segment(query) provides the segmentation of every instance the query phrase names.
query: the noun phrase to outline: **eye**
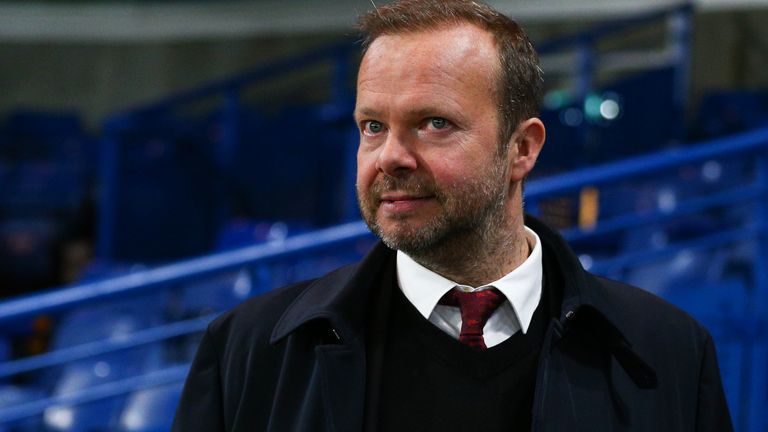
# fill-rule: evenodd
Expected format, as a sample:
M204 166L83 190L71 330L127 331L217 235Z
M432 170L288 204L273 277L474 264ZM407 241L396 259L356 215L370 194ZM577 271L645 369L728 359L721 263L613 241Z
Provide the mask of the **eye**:
M444 129L449 126L449 122L446 119L438 117L434 117L434 118L429 119L429 125L433 128L439 130Z
M375 135L381 133L384 129L383 123L373 120L363 121L363 132L367 135Z

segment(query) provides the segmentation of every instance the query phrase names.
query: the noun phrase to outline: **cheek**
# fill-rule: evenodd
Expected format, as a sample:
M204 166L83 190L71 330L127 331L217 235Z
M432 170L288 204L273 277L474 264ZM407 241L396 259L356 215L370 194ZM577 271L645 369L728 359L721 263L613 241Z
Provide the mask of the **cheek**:
M358 151L357 158L356 180L358 188L367 188L373 180L376 174L376 159L369 153L365 153Z

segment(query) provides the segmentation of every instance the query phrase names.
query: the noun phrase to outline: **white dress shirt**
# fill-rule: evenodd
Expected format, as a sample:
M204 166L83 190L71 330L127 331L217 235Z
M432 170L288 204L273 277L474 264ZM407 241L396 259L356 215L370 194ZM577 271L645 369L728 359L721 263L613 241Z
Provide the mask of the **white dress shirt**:
M543 276L542 254L540 239L534 231L525 226L529 244L533 246L529 257L518 267L495 282L475 288L456 283L424 267L402 252L398 250L396 266L399 286L406 297L425 318L454 338L459 339L462 321L458 307L447 306L437 304L443 295L455 287L464 291L477 291L496 287L507 299L490 317L483 329L485 344L489 348L502 342L519 331L526 333L541 296Z

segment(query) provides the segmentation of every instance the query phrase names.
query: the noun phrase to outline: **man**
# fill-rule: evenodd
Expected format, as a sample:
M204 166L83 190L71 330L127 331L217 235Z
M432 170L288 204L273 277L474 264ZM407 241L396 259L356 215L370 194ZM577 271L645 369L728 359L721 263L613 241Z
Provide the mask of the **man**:
M731 429L710 334L687 315L644 291L587 274L562 239L545 225L523 215L523 181L533 167L545 139L545 129L537 114L542 82L535 52L518 25L484 5L464 0L404 0L362 16L365 52L359 71L355 118L360 130L357 187L362 216L382 241L357 265L253 299L213 322L204 336L186 384L174 424L176 431L720 431Z

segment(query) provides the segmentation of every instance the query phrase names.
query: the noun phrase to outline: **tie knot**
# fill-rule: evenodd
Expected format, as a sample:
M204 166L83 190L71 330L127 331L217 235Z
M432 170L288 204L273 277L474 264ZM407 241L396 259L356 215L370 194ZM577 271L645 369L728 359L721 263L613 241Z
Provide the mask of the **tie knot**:
M471 346L484 349L486 347L483 337L483 329L487 321L496 309L505 301L505 297L497 289L493 288L484 290L471 292L466 292L456 289L452 289L443 296L439 302L442 305L458 307L460 311L462 322L461 333L459 339L461 342Z

